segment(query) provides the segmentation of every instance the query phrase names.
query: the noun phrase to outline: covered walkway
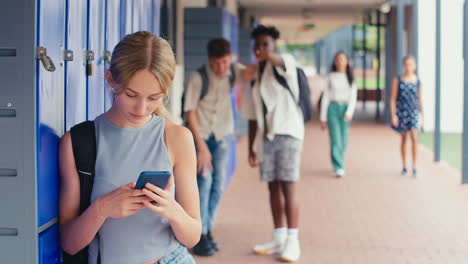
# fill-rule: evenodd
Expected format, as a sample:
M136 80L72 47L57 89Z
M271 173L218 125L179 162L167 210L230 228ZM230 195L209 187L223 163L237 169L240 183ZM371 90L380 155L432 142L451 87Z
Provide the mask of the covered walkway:
M302 178L298 187L301 211L300 234L303 255L299 263L361 264L402 263L468 263L468 186L460 186L460 172L443 163L433 163L433 154L421 146L420 159L420 177L400 176L399 137L390 129L371 122L357 121L352 125L347 160L347 176L340 180L333 176L328 156L328 136L315 123L307 127L302 166ZM247 138L243 138L238 147L238 168L231 184L224 197L214 234L219 241L221 251L213 257L196 259L199 264L226 264L243 263L248 264L277 263L274 257L253 255L251 248L253 244L270 239L272 228L266 185L259 182L258 170L248 167L246 148Z

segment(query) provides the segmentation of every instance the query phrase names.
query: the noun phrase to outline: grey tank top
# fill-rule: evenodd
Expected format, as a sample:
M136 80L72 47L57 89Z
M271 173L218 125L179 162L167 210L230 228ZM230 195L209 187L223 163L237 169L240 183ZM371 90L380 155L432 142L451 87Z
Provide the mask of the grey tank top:
M121 186L136 180L142 171L172 171L172 164L164 140L164 119L155 115L150 121L140 128L121 128L110 123L104 116L100 115L95 120L97 152L95 171L95 178L91 198L91 202L107 194ZM141 263L161 258L176 249L181 244L176 240L168 220L146 207L135 214L125 218L108 218L98 231L99 237L94 239L89 246L89 260L91 264L97 263L98 248L102 264L124 264Z

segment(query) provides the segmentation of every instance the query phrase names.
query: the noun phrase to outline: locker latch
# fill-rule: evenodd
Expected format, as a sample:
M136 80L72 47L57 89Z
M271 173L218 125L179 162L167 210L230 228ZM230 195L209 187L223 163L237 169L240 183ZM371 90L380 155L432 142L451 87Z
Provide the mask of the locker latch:
M64 50L63 53L63 60L66 61L73 61L73 51L71 50Z
M111 52L107 50L104 50L103 55L104 61L108 64L112 63L111 62Z
M52 72L56 69L54 64L52 60L48 55L47 57L47 49L44 47L43 47L40 46L36 48L36 59L40 60L45 70Z
M94 67L92 62L94 61L94 52L91 50L87 50L86 53L86 72L87 76L92 76L94 72Z

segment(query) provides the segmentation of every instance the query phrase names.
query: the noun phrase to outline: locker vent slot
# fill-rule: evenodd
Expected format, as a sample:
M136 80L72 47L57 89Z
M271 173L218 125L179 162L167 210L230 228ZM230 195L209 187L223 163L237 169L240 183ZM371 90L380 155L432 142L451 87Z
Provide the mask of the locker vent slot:
M15 169L0 168L0 177L16 177L17 175L17 170Z
M0 48L0 57L16 57L17 51L15 48Z
M4 228L0 227L0 237L3 236L18 236L18 229L16 228Z
M0 109L0 117L16 117L16 109Z

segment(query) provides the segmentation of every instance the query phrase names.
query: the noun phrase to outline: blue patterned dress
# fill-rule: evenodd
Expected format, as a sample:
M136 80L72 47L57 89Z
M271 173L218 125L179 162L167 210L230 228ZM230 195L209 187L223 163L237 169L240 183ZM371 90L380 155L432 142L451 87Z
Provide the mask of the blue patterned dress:
M416 83L411 83L403 81L400 76L398 79L398 93L396 107L396 112L399 122L398 127L393 127L396 131L400 133L404 133L414 129L418 129L419 113L419 101L418 92L420 84L419 78Z

